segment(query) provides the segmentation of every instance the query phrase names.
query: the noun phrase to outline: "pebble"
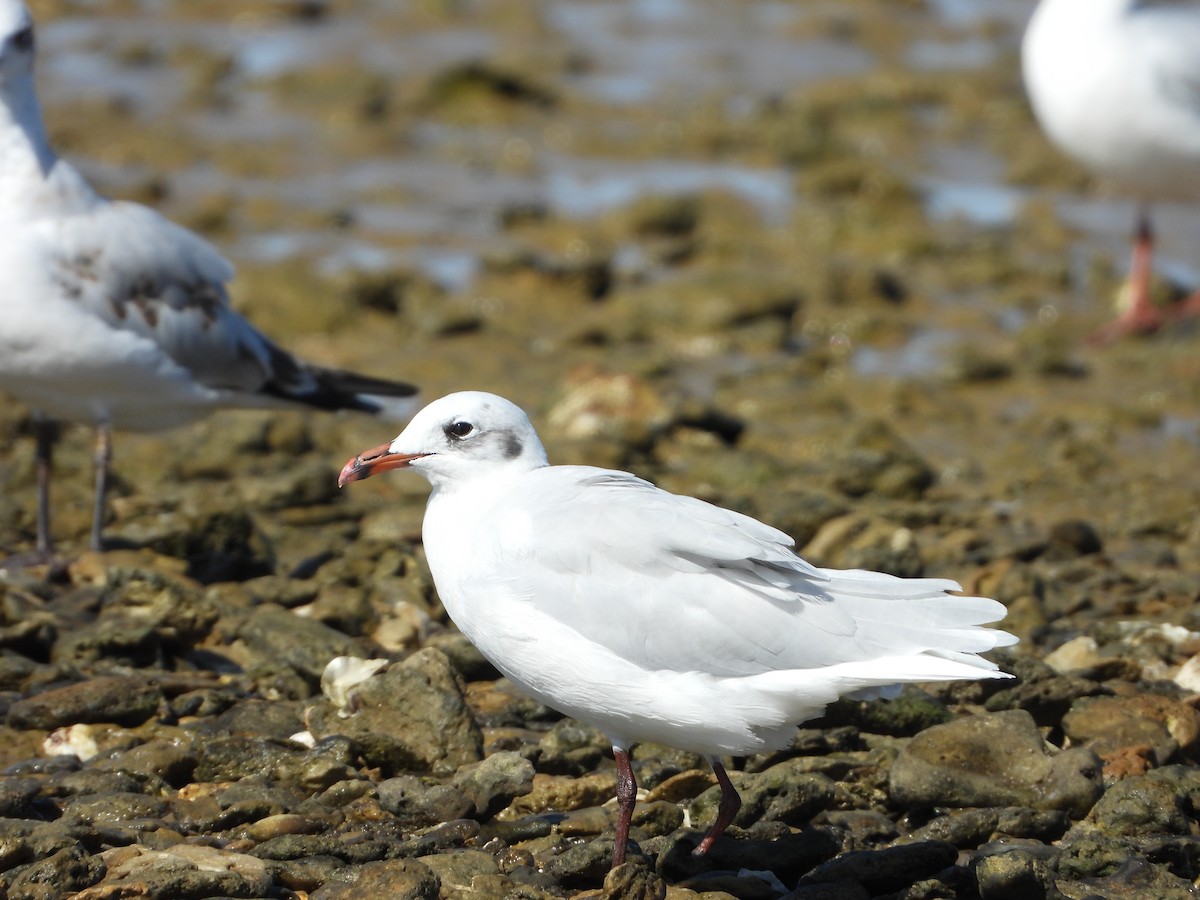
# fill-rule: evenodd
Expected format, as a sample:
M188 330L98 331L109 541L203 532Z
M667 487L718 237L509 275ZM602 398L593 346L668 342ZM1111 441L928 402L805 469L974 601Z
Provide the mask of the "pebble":
M1026 806L1037 809L1064 810L1083 816L1102 794L1101 762L1091 750L1076 748L1055 752L1047 745L1031 715L1022 709L967 717L932 727L913 738L898 756L890 774L889 790L894 801L908 808L945 806L966 807Z

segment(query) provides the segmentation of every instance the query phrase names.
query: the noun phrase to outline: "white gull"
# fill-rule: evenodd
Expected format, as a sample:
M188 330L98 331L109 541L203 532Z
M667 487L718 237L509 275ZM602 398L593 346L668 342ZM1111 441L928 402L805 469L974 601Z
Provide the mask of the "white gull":
M796 555L788 535L741 514L693 498L669 493L629 473L582 466L550 466L535 429L522 409L494 394L461 391L421 409L395 441L350 459L339 476L340 486L392 468L412 468L433 484L422 527L424 546L440 599L455 624L501 672L538 701L603 730L612 743L618 770L618 821L613 866L623 862L636 788L627 750L634 742L651 741L705 754L723 790L718 818L696 851L703 854L734 818L741 802L719 760L724 754L741 755L787 746L797 724L817 716L836 698L891 696L906 682L1009 677L978 654L1017 641L1011 634L978 626L1002 620L1006 609L993 599L949 595L960 586L946 579L903 579L874 571L818 569Z
M185 424L222 407L300 407L356 410L395 420L406 420L415 407L414 386L320 367L299 360L270 341L230 307L225 285L234 269L210 243L141 205L111 201L95 193L76 169L56 156L46 137L34 83L35 38L31 16L19 0L0 0L0 388L28 405L34 411L38 484L38 553L50 553L49 473L58 420L97 426L96 488L91 545L100 549L112 428L149 431Z
M1123 335L1157 330L1167 318L1152 304L1149 289L1153 236L1148 205L1154 200L1200 200L1200 3L1195 0L1041 0L1026 29L1022 48L1023 80L1038 122L1054 144L1085 167L1132 193L1140 203L1131 274L1131 302L1118 319L1092 336L1098 342L1106 342ZM1199 291L1171 310L1170 317L1200 314Z

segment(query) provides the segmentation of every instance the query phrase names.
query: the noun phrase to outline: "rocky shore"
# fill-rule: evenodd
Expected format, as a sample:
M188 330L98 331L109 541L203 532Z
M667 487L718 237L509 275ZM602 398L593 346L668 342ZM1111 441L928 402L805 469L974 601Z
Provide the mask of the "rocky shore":
M239 263L235 302L265 331L312 359L419 382L430 399L453 389L495 389L529 409L553 461L617 466L782 527L813 564L955 578L970 592L1001 599L1021 644L995 658L1015 679L907 689L895 702L842 702L800 728L788 751L732 763L744 809L708 858L689 855L715 811L717 792L702 759L664 747L636 747L638 854L610 874L615 768L604 737L521 696L445 620L419 546L425 483L401 474L338 492L335 473L351 453L392 437L367 419L233 412L161 437L121 437L107 552L85 553L91 489L88 435L68 430L53 504L61 559L49 567L0 567L0 896L9 900L144 898L738 898L742 900L1070 900L1195 897L1200 876L1200 518L1200 333L1189 327L1095 351L1082 337L1108 318L1123 249L1086 240L1063 224L1055 198L1098 196L1037 135L1017 86L1012 24L939 18L934 4L855 0L771 26L796 47L869 62L781 89L681 94L672 86L625 104L588 92L605 60L516 0L489 7L432 3L401 12L352 5L277 3L240 28L342 49L277 70L256 69L221 41L234 4L165 5L152 31L135 3L96 21L118 72L159 75L179 106L169 118L143 95L63 94L71 68L54 68L93 16L68 1L44 4L47 116L57 142L111 193L146 200L207 235ZM782 174L786 198L764 209L731 181L657 190L578 216L534 188L559 153L627 168L659 161ZM0 547L7 556L32 548L34 496L29 414L10 402L0 406ZM1007 220L943 214L934 185L967 150L995 163L996 181L1020 200ZM418 160L439 197L482 172L449 213L408 182L331 198L297 189L321 167L360 174L390 159ZM470 283L458 287L414 262L433 242L472 258ZM912 62L927 40L994 49L952 71ZM387 205L428 212L434 237L388 226ZM471 197L492 210L494 232L454 231ZM254 236L300 234L297 252L275 260ZM470 61L419 55L483 33ZM250 141L242 131L263 107L281 122ZM364 245L387 252L381 266L351 266ZM396 74L390 46L411 51L413 72Z

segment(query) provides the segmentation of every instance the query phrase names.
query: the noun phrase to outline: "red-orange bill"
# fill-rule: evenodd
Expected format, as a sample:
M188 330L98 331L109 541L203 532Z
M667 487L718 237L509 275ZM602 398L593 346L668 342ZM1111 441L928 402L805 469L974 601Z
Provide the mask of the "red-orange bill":
M411 461L428 454L399 454L390 451L390 444L385 444L366 451L350 459L339 473L338 486L343 487L347 484L391 469L407 467Z

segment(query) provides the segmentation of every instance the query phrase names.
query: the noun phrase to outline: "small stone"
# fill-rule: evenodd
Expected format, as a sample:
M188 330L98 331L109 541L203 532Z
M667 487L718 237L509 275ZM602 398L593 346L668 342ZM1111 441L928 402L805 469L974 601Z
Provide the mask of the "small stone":
M1092 751L1081 748L1052 753L1028 713L1021 709L1007 712L972 716L930 728L913 738L896 759L890 774L890 789L893 801L910 808L945 806L968 807L1025 806L1037 809L1063 809L1082 816L1102 794L1100 761Z
M482 758L482 736L465 701L461 681L445 655L427 647L399 663L392 664L357 686L355 693L357 709L350 717L342 717L330 703L319 703L309 708L308 728L317 739L336 734L346 735L357 743L370 764L381 767L387 775L403 771L451 771Z
M380 805L387 811L395 816L402 828L417 829L469 816L475 812L476 805L473 800L454 788L446 785L429 783L413 775L400 775L380 782L377 788Z
M514 798L528 794L533 788L534 766L519 753L508 751L495 753L478 763L470 764L459 769L451 781L452 787L470 799L474 803L473 815L480 820L486 820L510 804Z
M1083 835L1094 832L1105 836L1130 837L1149 834L1189 835L1195 833L1198 826L1196 799L1200 797L1200 772L1190 766L1173 765L1150 771L1144 775L1127 778L1111 786L1093 807L1084 820L1071 829L1063 842L1069 842Z
M49 729L80 723L111 723L125 725L140 725L155 714L164 700L161 689L149 679L123 676L100 676L60 688L51 689L14 703L9 709L8 721L13 727Z
M480 850L463 848L433 855L422 856L418 860L430 869L439 880L443 896L455 889L470 892L475 880L482 876L498 875L500 870L495 857L490 853Z
M905 887L922 878L928 877L955 864L959 851L952 845L935 840L893 846L877 850L855 851L843 854L818 866L801 879L802 884L845 881L857 882L865 887L874 895L888 893Z
M1127 747L1146 745L1153 747L1158 764L1165 764L1178 749L1190 755L1200 740L1200 714L1188 704L1155 694L1139 694L1127 697L1093 697L1080 699L1063 718L1062 731L1076 744L1089 747L1099 755L1105 756Z
M827 808L834 799L834 783L824 776L803 772L804 761L792 759L778 764L758 774L735 773L732 777L742 799L742 806L734 822L744 828L761 821L778 821L797 827L807 824L813 816ZM714 822L721 793L720 786L714 786L694 800L689 808L693 827L708 828Z
M667 885L660 877L639 860L627 862L611 870L605 877L600 895L601 900L664 900L667 896Z
M833 479L834 486L845 495L856 498L876 494L895 499L919 499L936 479L934 469L898 436L889 424L881 419L870 419L854 428L847 436L843 452L838 457L838 469Z
M390 859L367 862L338 870L334 875L337 880L327 883L309 895L310 900L359 900L375 897L393 900L439 900L440 883L436 874L426 865L414 859Z
M1044 662L1060 673L1065 674L1074 670L1086 669L1104 662L1105 658L1100 654L1097 642L1090 635L1080 635L1062 645L1044 657Z
M1064 560L1100 552L1104 547L1097 532L1091 524L1082 520L1072 519L1059 522L1051 528L1046 549L1046 559L1051 560Z
M238 638L255 661L266 660L283 662L292 667L314 685L318 684L330 659L341 656L367 656L350 637L320 622L298 616L294 612L274 607L263 607L254 611L238 631Z
M982 853L974 860L972 867L977 880L979 893L982 900L1036 900L1052 896L1051 887L1054 881L1052 863L1055 852L1053 848L1032 844L1018 844L1017 846L1001 845L992 852Z
M12 900L48 900L66 895L74 897L87 897L87 889L105 876L104 863L97 857L89 854L82 845L76 845L60 849L26 867L8 881L6 896ZM44 891L47 886L53 886L53 892Z
M531 790L515 799L505 812L504 817L509 819L532 813L538 813L551 810L561 812L602 805L616 795L616 771L609 770L578 777L537 774L533 776Z

